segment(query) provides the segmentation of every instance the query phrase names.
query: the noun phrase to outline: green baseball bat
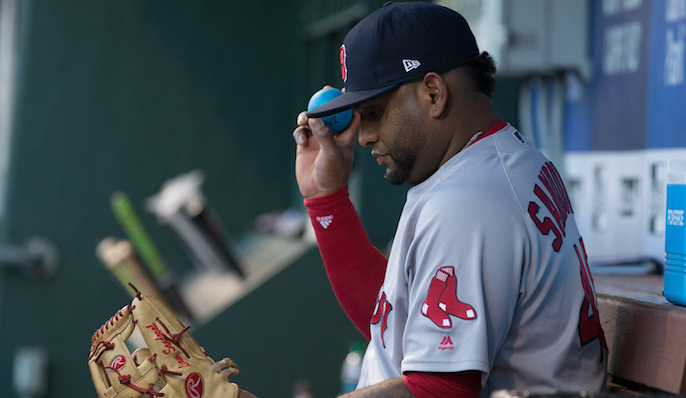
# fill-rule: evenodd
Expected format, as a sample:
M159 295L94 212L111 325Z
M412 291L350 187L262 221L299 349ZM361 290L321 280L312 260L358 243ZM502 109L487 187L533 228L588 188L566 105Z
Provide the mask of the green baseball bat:
M151 275L155 279L160 279L167 271L167 265L158 251L154 243L148 234L140 220L132 203L125 193L118 191L111 195L111 206L116 218L127 234L130 240L145 263Z
M127 234L136 251L145 264L151 275L155 281L165 299L169 302L170 306L182 316L188 319L192 319L192 315L179 293L176 287L175 277L168 270L167 265L158 251L154 243L146 231L138 216L132 203L125 193L118 191L111 195L111 207L118 221Z

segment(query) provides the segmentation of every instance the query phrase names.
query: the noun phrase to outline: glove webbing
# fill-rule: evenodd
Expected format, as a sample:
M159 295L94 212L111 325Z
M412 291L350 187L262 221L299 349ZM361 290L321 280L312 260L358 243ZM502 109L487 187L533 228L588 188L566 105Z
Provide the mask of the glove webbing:
M105 351L110 350L114 348L114 343L107 341L102 341L97 344L95 348L89 356L89 360L93 360L95 362L97 362ZM120 309L119 311L106 322L101 327L92 337L92 343L108 330L110 326L114 326L115 321L119 320L119 318L125 316ZM136 307L128 305L129 313ZM105 349L100 349L101 344ZM98 353L96 357L93 359L93 356Z

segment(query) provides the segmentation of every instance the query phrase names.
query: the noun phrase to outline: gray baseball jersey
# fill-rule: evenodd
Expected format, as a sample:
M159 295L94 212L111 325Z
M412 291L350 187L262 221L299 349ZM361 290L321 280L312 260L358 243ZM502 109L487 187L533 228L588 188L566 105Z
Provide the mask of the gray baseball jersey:
M437 372L482 371L483 397L498 389L514 389L543 394L576 391L598 391L604 386L607 355L605 340L600 325L595 294L583 243L575 222L572 207L559 174L552 164L512 126L508 125L501 130L479 141L454 156L427 180L409 190L392 247L384 282L378 297L371 324L371 341L365 354L359 388L400 376L406 371Z

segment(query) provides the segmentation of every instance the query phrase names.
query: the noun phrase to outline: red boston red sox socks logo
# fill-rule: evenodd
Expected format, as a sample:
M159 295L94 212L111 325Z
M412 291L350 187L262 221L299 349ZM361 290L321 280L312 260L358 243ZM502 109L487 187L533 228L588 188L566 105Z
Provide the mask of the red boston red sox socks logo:
M450 275L446 282L446 288L439 301L439 307L449 314L465 320L474 319L476 315L474 308L468 304L460 302L457 298L457 280L454 274L454 267L442 267L441 270L442 270Z
M426 316L430 319L438 326L442 328L448 328L452 327L452 322L449 315L455 316L461 319L469 320L476 318L476 313L474 309L471 305L460 302L457 297L457 280L455 276L453 266L440 267L431 282L427 298L423 304L421 310L422 314Z

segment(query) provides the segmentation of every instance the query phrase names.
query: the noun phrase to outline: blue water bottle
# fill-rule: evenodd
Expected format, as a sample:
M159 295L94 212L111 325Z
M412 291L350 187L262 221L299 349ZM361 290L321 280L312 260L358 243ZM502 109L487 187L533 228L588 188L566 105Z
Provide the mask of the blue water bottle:
M664 278L664 295L667 300L673 303L686 306L686 230L684 217L686 208L686 160L670 160L668 164L667 206L665 244L666 256Z

